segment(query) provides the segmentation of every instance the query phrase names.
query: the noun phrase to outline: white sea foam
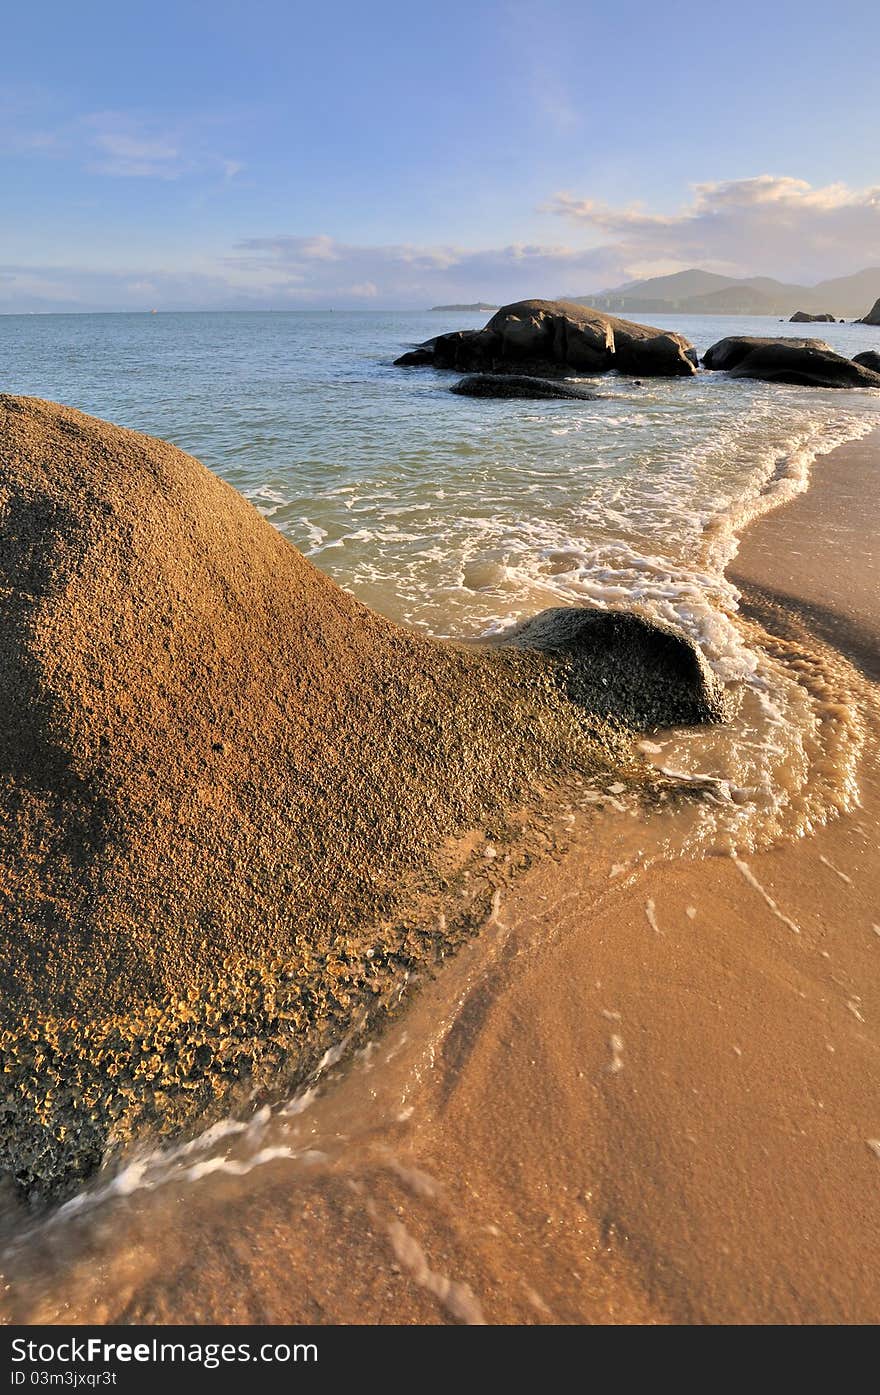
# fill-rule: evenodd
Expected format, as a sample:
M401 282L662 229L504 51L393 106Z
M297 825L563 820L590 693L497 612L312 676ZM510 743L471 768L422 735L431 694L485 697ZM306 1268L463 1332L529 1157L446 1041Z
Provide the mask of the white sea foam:
M319 524L327 535L309 554L363 599L406 622L444 636L499 634L527 615L556 604L635 609L689 636L740 702L732 740L682 734L664 751L664 763L704 790L706 813L696 837L745 851L784 829L807 826L852 801L857 733L827 718L831 706L774 656L755 646L738 620L740 595L724 573L737 553L739 533L750 520L806 489L815 457L868 432L876 422L875 395L786 390L705 375L693 381L654 382L639 397L638 412L621 413L618 402L600 402L583 409L496 413L497 439L486 434L487 418L467 407L471 438L453 451L435 444L426 474L389 466L362 479L357 501ZM837 742L822 788L810 786L822 740Z

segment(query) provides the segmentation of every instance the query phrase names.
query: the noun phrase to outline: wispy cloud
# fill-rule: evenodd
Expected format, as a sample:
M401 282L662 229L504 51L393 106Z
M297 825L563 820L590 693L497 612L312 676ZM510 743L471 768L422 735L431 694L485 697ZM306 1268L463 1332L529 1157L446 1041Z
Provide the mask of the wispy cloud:
M192 167L191 157L184 153L179 135L167 130L153 128L124 114L111 112L93 114L83 119L83 124L93 155L87 162L89 172L120 177L177 179Z
M122 178L177 180L189 175L217 175L228 181L244 170L243 162L217 152L197 123L187 122L175 126L120 112L92 113L80 120L79 125L85 137L84 166L89 173Z
M0 154L50 157L68 162L89 175L131 179L178 180L188 176L227 182L240 174L246 166L236 153L222 147L231 134L227 117L191 116L178 120L141 111L96 111L83 113L59 112L51 94L34 87L22 88L0 87Z
M59 144L59 133L49 116L52 108L50 95L34 84L19 86L3 85L0 89L0 155L26 155L55 153Z

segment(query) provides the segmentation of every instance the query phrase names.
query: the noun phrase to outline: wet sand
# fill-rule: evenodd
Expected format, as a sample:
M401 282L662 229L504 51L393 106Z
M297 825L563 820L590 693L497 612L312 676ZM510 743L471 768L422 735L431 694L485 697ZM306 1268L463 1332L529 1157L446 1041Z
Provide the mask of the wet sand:
M511 886L496 888L493 915L481 934L417 996L407 1015L334 1080L286 1114L256 1116L247 1132L179 1158L138 1188L49 1228L3 1260L5 1316L18 1321L611 1322L876 1322L880 1317L880 962L877 648L879 555L873 518L880 436L818 460L809 492L750 528L732 570L746 592L745 619L797 649L822 650L842 701L858 709L869 734L859 773L861 806L808 836L743 858L657 859L663 819L634 819L625 807L579 822Z

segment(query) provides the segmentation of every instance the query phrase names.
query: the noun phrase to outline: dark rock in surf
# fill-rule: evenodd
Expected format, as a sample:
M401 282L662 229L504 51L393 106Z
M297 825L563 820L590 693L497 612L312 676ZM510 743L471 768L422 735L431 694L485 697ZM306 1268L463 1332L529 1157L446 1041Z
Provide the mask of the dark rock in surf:
M870 311L861 319L855 322L871 326L880 326L880 299L878 299Z
M841 389L863 387L880 388L880 375L864 366L833 352L828 346L815 342L785 339L763 340L722 340L708 351L703 361L707 368L727 370L731 377L757 380L780 384Z
M631 612L577 607L552 608L528 620L504 637L504 644L539 649L559 659L568 697L600 713L619 716L639 729L668 726L671 717L673 724L710 723L723 720L729 713L724 687L709 667L698 647L678 632Z
M876 373L880 373L880 352L873 350L868 350L853 356L853 362L862 366Z
M729 336L713 344L704 354L701 361L705 368L718 371L729 371L734 368L756 349L783 343L794 346L814 348L831 352L830 346L824 341L817 339L766 338L749 336Z
M427 343L405 353L394 361L395 365L408 367L417 366L430 366L434 363L433 341L428 341Z
M600 395L583 387L561 380L552 380L513 374L480 374L464 377L450 389L454 394L472 397L500 399L531 399L535 400L552 399L587 401L599 400Z
M684 337L670 331L634 323L567 301L528 300L502 307L481 330L467 330L441 335L396 360L398 366L417 366L430 362L437 368L469 373L478 372L527 374L541 377L601 373L612 370L643 376L691 376L697 371L696 351Z
M807 312L799 311L793 314L790 318L790 323L811 323L815 322L836 323L836 316L827 313L813 314Z

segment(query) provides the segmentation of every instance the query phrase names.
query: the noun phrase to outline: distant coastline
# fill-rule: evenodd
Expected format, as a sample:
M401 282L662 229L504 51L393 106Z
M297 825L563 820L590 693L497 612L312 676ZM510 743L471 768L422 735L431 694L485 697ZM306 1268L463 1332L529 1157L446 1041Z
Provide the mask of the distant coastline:
M615 287L586 294L566 295L558 297L602 312L620 315L736 315L781 317L787 319L797 312L819 315L832 315L836 319L856 320L864 314L864 307L880 299L880 267L871 267L847 276L825 280L814 286L784 283L774 278L760 276L744 278L729 277L694 268L668 275L633 281ZM499 307L496 303L473 302L431 306L431 312L467 312L494 313Z
M477 302L473 303L461 303L442 305L438 305L431 307L430 313L441 312L470 312L491 313L499 309L499 305L483 302Z

